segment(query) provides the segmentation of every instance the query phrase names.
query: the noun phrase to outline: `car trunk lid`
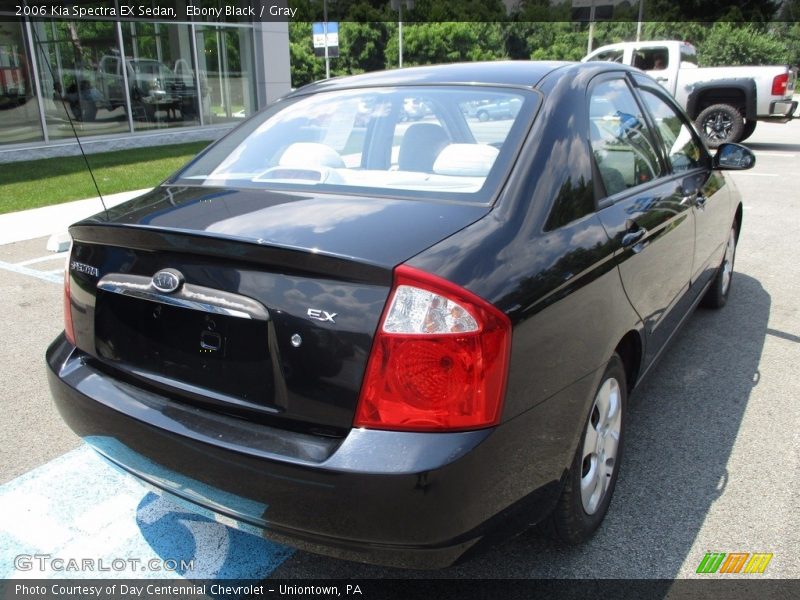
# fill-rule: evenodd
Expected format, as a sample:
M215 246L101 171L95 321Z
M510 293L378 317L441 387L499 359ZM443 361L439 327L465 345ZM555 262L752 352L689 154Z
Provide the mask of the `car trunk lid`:
M291 195L254 191L164 187L71 227L74 242L70 265L71 310L77 346L102 368L175 399L244 418L322 434L342 435L351 425L372 340L392 284L392 268L484 215L489 207L403 200Z

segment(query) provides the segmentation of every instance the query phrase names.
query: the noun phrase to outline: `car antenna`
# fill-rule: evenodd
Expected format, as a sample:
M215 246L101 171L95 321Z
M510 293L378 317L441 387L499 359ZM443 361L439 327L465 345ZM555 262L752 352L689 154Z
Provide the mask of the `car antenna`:
M80 151L88 170L95 188L97 192L107 219L109 218L108 210L101 192L79 137L74 123L67 108L63 94L63 90L59 87L56 91L66 114ZM56 82L56 77L45 51L42 51L41 55L50 73L50 75L54 83ZM30 27L37 46L42 49L42 45L35 27ZM78 102L80 102L80 86L76 79L78 98ZM44 100L41 97L40 101Z

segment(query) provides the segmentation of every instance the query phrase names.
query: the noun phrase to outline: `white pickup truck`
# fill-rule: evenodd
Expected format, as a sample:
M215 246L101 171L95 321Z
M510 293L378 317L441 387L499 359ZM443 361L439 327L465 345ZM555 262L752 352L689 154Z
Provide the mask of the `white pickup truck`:
M757 121L787 122L792 119L799 103L792 100L797 78L796 71L787 66L775 66L697 67L696 49L685 41L649 41L645 42L625 42L603 46L588 54L582 61L612 61L640 68L661 83L679 102L704 136L709 147L714 148L725 142L739 142L749 137L755 129Z

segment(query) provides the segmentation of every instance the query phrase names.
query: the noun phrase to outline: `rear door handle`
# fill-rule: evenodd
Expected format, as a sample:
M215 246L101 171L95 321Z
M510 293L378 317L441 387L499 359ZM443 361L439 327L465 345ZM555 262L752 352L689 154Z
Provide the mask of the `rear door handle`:
M621 243L623 247L629 247L634 245L638 243L644 237L647 232L646 228L636 225L633 226L639 228L634 230L629 230L623 235Z

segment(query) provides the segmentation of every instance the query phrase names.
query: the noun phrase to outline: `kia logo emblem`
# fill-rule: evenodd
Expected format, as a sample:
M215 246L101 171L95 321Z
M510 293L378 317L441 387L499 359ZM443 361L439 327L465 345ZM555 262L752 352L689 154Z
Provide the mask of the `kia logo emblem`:
M179 289L183 283L184 279L181 273L175 270L161 270L152 276L152 286L157 290L164 293L172 293Z

